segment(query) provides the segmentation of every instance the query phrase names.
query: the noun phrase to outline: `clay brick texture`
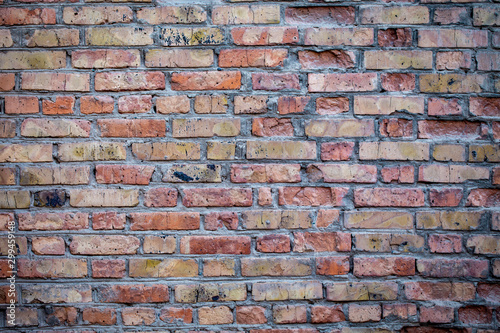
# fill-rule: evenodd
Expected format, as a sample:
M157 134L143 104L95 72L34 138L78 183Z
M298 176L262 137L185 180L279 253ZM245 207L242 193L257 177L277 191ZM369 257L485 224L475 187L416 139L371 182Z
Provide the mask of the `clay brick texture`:
M500 321L500 0L0 0L0 332L77 333L153 332L174 333L499 333ZM9 293L10 255L15 257L15 293ZM16 320L10 321L8 307L11 301L16 305Z

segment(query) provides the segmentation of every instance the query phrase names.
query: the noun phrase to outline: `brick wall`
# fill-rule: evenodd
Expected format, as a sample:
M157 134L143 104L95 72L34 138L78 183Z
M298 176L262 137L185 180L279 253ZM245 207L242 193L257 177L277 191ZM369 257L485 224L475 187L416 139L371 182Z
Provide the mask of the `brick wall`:
M248 1L216 1L80 0L0 0L0 185L0 277L0 330L79 332L198 331L268 333L362 333L366 332L449 333L499 333L500 311L500 114L500 4L496 1L440 0L339 2L332 0ZM7 226L15 220L17 234L17 317L15 329L5 320L8 295Z

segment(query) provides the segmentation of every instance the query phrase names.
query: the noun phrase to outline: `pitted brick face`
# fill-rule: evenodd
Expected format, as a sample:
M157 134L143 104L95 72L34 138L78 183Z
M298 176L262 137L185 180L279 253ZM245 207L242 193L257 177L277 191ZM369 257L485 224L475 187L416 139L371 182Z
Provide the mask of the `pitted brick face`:
M0 310L0 331L85 333L89 332L340 333L498 333L500 318L500 31L500 3L496 0L361 0L344 2L332 0L0 0L0 279L0 309L16 302L16 319L12 321ZM16 255L16 293L9 293L9 244ZM16 230L14 242L8 237L12 224Z

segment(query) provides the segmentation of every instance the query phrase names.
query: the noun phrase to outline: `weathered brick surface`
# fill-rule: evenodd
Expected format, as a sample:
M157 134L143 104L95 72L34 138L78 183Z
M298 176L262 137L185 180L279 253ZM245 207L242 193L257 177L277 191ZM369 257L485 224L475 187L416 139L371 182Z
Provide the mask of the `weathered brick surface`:
M214 1L90 0L0 0L0 278L0 331L92 333L96 332L381 333L495 333L500 320L500 145L500 10L498 0L361 0L346 2L334 0L218 0ZM10 247L16 256L16 293L9 291ZM16 300L16 321L9 322L7 305ZM12 243L10 229L17 231Z

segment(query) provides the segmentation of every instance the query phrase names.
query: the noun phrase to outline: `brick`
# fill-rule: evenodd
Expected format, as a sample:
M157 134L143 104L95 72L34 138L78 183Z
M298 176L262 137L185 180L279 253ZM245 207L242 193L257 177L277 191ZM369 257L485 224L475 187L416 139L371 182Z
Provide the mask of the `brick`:
M341 322L346 320L345 316L340 305L330 306L321 306L320 305L311 307L311 322L315 324L332 323Z
M343 119L339 120L315 120L307 121L305 125L305 134L310 137L365 137L374 135L374 122L369 119Z
M195 113L200 114L222 114L227 112L228 106L228 97L225 95L196 95L194 102L194 109Z
M116 310L111 308L85 308L82 312L82 318L84 322L89 324L106 325L112 325L116 324L117 319L116 318Z
M177 323L182 323L187 324L192 323L193 319L193 310L189 308L178 308L170 307L161 309L160 316L160 320L170 324Z
M244 236L186 236L181 238L180 249L182 254L250 254L250 237Z
M291 300L311 300L323 298L322 285L319 281L296 281L294 282L257 282L252 284L252 297L254 301L268 301Z
M137 12L137 19L153 25L164 24L173 24L180 23L178 24L201 23L206 21L207 15L203 8L196 6L164 6L160 7L150 7L140 8Z
M147 236L144 238L143 249L144 253L164 254L169 253L174 253L176 249L176 239L171 236L163 237L151 236Z
M207 159L212 160L230 160L235 159L236 149L236 144L229 142L224 142L208 141L207 144Z
M321 160L326 161L331 161L329 160L338 161L343 161L350 160L352 156L354 148L354 142L326 142L321 144Z
M205 259L203 262L203 276L215 277L226 276L235 276L236 271L235 270L236 264L235 260L226 258L224 259L213 259L215 260Z
M431 98L429 98L428 103L428 114L434 116L458 115L462 115L462 108L460 103L458 99Z
M436 306L431 307L420 307L420 322L425 323L450 323L454 321L454 308L450 307Z
M306 306L302 305L285 305L281 306L276 304L273 308L273 319L275 323L280 324L307 323L307 310Z
M56 96L55 101L47 100L42 100L42 111L44 115L74 114L75 97L69 96Z
M498 284L490 283L491 284L485 283L478 283L477 292L479 297L491 303L498 303L498 295L500 291L499 286Z
M255 211L244 211L242 214L242 221L246 229L277 229L281 228L286 229L310 228L312 225L312 220L309 211L303 210L257 210Z
M281 90L300 90L299 76L297 74L275 73L252 73L252 85L254 90L280 91Z
M282 66L284 61L288 58L288 51L285 49L222 49L219 54L219 66L224 68L227 67L239 67L243 68L252 67L275 67Z
M56 24L56 13L55 9L51 8L41 8L31 9L11 7L5 7L0 9L0 25L4 25L8 26L15 25L28 25L51 24Z
M455 259L451 260L443 259L419 259L417 262L417 269L420 275L427 277L445 277L449 278L460 277L465 277L486 278L489 270L488 260L460 259Z
M78 310L74 307L54 307L52 313L46 315L45 321L49 324L55 326L72 325L76 325L78 322Z
M274 234L268 234L270 235L259 236L256 240L256 250L260 252L269 253L285 253L291 251L290 241L290 237L288 235Z
M162 181L165 182L180 183L217 182L221 182L221 166L212 164L176 164L169 166L163 170L163 176Z
M469 111L473 114L477 116L488 117L496 117L500 116L500 98L492 98L474 97L469 98Z
M337 187L281 187L279 190L279 205L306 206L340 206L344 205L344 198L347 194L348 190L347 188Z
M253 24L273 24L280 23L280 7L277 5L254 5L250 6L246 5L240 5L236 6L215 6L212 11L212 20L213 24L220 25Z
M398 284L394 282L336 282L326 285L326 299L330 301L370 301L393 300L397 299L398 288Z
M468 306L462 307L458 309L458 315L460 321L466 324L471 324L475 325L482 324L488 324L492 322L492 309L485 306L475 305L470 305Z
M10 30L5 29L0 32L0 47L9 47L13 46L13 42Z
M372 28L359 28L307 28L305 31L305 39L304 41L305 45L326 46L368 46L373 44L374 40L374 32Z
M159 28L159 43L164 46L199 46L218 45L224 42L225 38L222 30L218 28L212 28L203 27L199 28Z
M478 254L500 254L500 238L493 236L488 236L482 235L480 236L473 236L468 238L466 245L473 253ZM487 270L487 264L486 267Z
M152 188L145 193L144 198L144 206L149 207L174 207L177 205L177 201L178 193L176 189L172 188Z
M354 190L354 203L356 207L418 207L424 205L424 192L418 188L374 188L372 189L358 189Z
M130 236L111 235L105 236L82 236L78 235L74 236L69 246L70 251L72 254L91 255L106 255L129 254L135 254L138 248L140 243L138 238Z
M467 9L463 7L457 7L455 8L451 7L447 8L445 7L435 8L434 15L434 22L442 25L455 24L468 24L468 16Z
M407 319L417 315L417 310L416 305L407 303L402 303L398 304L383 304L383 318L402 319Z
M370 277L396 275L397 276L408 276L415 275L415 259L408 257L355 257L353 262L354 266L353 274L359 277L370 276Z
M471 48L486 47L488 43L487 41L488 37L487 31L464 29L418 29L418 46L423 47L457 48Z
M481 7L473 7L473 24L476 26L500 26L500 20L498 16L500 12L496 6L492 7L485 6Z
M26 285L22 287L21 296L23 303L66 303L88 303L92 301L92 290L89 285L81 284L77 286L60 286L62 285L54 286L45 284L35 284L31 285Z
M432 51L422 51L418 50L406 51L407 50L399 51L364 51L364 64L366 69L406 69L410 68L415 69L428 69L432 68Z
M9 51L7 52L0 53L0 69L4 70L13 69L58 69L66 67L66 52L62 51Z
M34 193L34 206L39 207L45 207L58 208L64 206L66 201L66 194L65 190L60 190L56 189L54 190L48 190L38 191Z
M4 100L5 114L34 114L39 113L39 107L38 98L34 96L5 96Z
M88 213L22 213L18 215L19 226L19 230L79 230L88 228Z
M310 97L306 96L283 96L278 98L278 113L283 115L296 113L300 113L304 112L307 106L311 99Z
M114 99L110 96L96 95L91 96L82 96L80 99L80 112L83 114L95 114L112 113L114 109Z
M267 319L265 315L266 310L264 307L256 306L236 306L236 322L239 324L248 324L250 325L263 324L267 322Z
M38 90L59 91L90 92L90 78L89 74L81 73L57 73L37 72L21 73L21 90Z
M195 230L199 229L200 223L200 214L193 212L156 212L152 213L130 213L130 230Z
M379 115L377 114L388 115L397 112L408 112L414 114L424 114L424 99L420 97L378 96L355 96L354 101L354 114L373 115Z
M0 162L15 162L19 163L28 162L52 162L52 144L31 144L27 145L17 144L11 144L9 145L0 145Z
M228 283L220 283L216 284L214 283L210 284L206 283L207 284L187 285L179 285L175 286L175 298L176 302L183 303L210 302L219 301L219 302L232 301L242 301L246 299L247 295L246 284Z
M377 322L381 320L382 310L380 305L367 305L349 304L348 310L349 312L349 320L352 322Z
M413 142L393 142L385 141L383 142L360 142L359 151L359 156L360 160L373 160L377 159L388 160L411 160L424 161L429 160L429 143Z
M219 306L217 307L201 307L198 312L199 321L201 325L212 325L229 324L233 322L233 314L230 308L226 306Z
M381 86L383 90L390 91L413 91L415 88L415 74L409 73L381 73Z
M22 167L20 175L20 185L76 185L89 184L90 169L89 166L74 167L58 166L53 167Z
M437 301L441 300L461 302L472 300L475 296L476 289L472 283L448 282L432 282L425 281L421 282L408 282L404 283L406 297L411 300L429 301L433 300Z
M460 235L452 234L440 235L439 233L434 235L429 235L428 241L429 247L431 252L438 253L462 253L462 238Z
M161 90L165 88L165 78L163 72L102 72L96 74L95 81L95 89L98 91L124 91L131 90L129 91L146 90Z
M21 135L25 137L89 137L91 127L90 122L83 120L76 120L68 119L60 120L32 118L28 118L23 121L21 125Z
M73 51L71 55L72 62L72 66L76 68L113 68L136 67L140 66L140 52L137 50L121 50L105 49L103 50L87 50Z
M150 111L152 107L153 102L152 101L152 95L133 95L131 96L123 96L118 99L118 109L119 113L146 113Z
M126 150L122 143L106 142L101 142L93 141L95 142L77 143L64 143L58 145L58 159L65 162L74 161L92 161L115 160L124 160L126 157Z
M192 277L198 275L198 263L196 260L188 259L165 259L161 260L151 259L129 259L129 277L158 277L156 278L164 277Z
M382 181L386 183L390 183L394 181L398 183L413 183L415 179L414 172L414 167L407 165L403 165L398 167L386 167L382 168L381 173Z
M4 190L0 192L0 208L5 209L14 209L19 208L17 209L29 208L31 203L31 199L30 192L21 190L15 191Z
M337 182L346 183L354 182L355 183L375 183L377 179L377 170L376 166L370 165L365 165L353 164L349 165L345 164L309 164L306 171L310 181L315 182L323 181L327 183Z
M463 190L459 188L442 188L438 189L429 189L429 201L431 206L436 207L455 207L459 205L463 197Z
M430 182L453 183L462 183L471 180L489 179L489 169L482 167L475 167L463 165L449 165L433 164L431 165L421 165L419 169L419 182Z
M373 6L363 6L360 13L361 17L361 24L400 24L404 25L413 24L422 24L429 23L429 9L425 6L407 6L395 7Z
M287 23L292 24L316 25L319 24L353 24L355 19L355 11L353 7L346 7L336 6L334 7L288 7L285 11L285 18Z
M15 87L15 74L13 73L1 73L0 76L0 91L10 91L14 89Z
M237 136L240 132L240 119L209 118L201 118L197 119L172 119L172 136L176 138L197 137L208 137L219 136L224 137Z
M132 143L132 152L137 159L151 161L174 160L198 160L200 157L200 147L199 143L183 142L156 142L152 143Z
M172 96L158 97L156 100L156 111L161 114L184 113L188 113L190 110L190 103L189 98L185 95L180 95L176 96Z
M263 187L265 188L259 188L258 191L258 204L261 206L268 206L272 205L273 201L273 198L272 189L268 187Z
M3 185L15 185L16 183L16 178L17 172L15 168L0 168L0 184Z
M390 137L402 137L409 138L413 137L413 121L399 118L391 118L389 119L382 119L379 124L379 129L381 136Z
M300 174L300 165L296 164L252 164L233 164L231 167L231 181L235 183L243 183L247 182L254 183L271 183L294 182L300 182L301 179Z
M384 47L407 47L412 45L412 29L408 28L390 28L388 29L379 29L377 33L378 35L378 40L379 46Z
M214 55L212 50L205 50L201 49L191 50L172 50L154 49L152 50L148 50L145 54L145 63L146 67L155 67L178 68L210 67L214 61ZM236 67L234 66L226 66L229 67Z
M251 96L234 96L234 114L253 114L266 113L268 109L267 103L268 99L268 96L262 95L255 95Z
M121 230L125 228L126 218L126 214L120 214L116 212L97 212L92 215L92 228L95 230Z
M463 138L474 139L478 139L483 136L482 123L478 122L460 121L445 121L423 120L418 122L418 138L429 139L429 138L438 139L454 137L459 136Z
M74 207L132 207L138 205L138 197L139 195L138 190L126 189L84 189L80 190L70 190L70 205Z
M246 152L247 159L316 159L316 145L314 141L247 141L247 154Z
M297 231L294 235L294 246L293 248L294 252L333 252L331 251L341 252L351 251L351 235L347 233L326 232L318 233L308 232L302 233Z
M6 326L10 327L12 326L23 327L30 326L34 326L38 325L38 312L36 308L25 308L19 307L14 310L15 316L14 322L8 321L7 322Z
M325 228L331 226L329 225L337 224L339 223L340 213L340 211L336 209L319 209L316 222L316 226L320 228Z
M460 68L466 69L470 68L471 64L471 54L467 52L438 52L436 56L436 68L439 70L447 70L462 69Z
M132 21L133 17L133 13L130 7L124 6L94 7L87 6L82 7L64 7L63 12L63 20L65 24L78 25L94 25L118 23L128 23Z
M17 237L15 240L14 245L15 243L15 248L13 252L17 255L26 255L27 253L27 239L24 237ZM9 240L11 245L12 245L12 238L4 237L0 237L0 244L2 245L2 249L0 251L0 255L4 256L8 256L9 254ZM4 263L8 263L4 260L3 261ZM10 271L10 268L7 270Z
M470 144L469 147L469 161L476 162L484 162L482 161L491 162L496 162L500 161L500 151L499 147L495 145L481 144Z
M43 259L37 260L19 259L17 268L19 276L23 278L82 278L87 276L87 261L84 259L62 259Z
M36 29L33 31L27 32L25 39L25 43L27 47L58 47L77 46L80 42L79 33L78 29L68 29L64 28L58 29Z
M307 276L311 274L310 259L294 258L243 258L241 261L241 275L246 276Z
M90 28L87 28L85 32L86 45L99 46L141 46L150 45L154 42L152 37L153 31L153 27L143 27L140 29L132 27L94 27Z
M472 189L467 197L467 201L466 206L487 207L497 207L500 203L500 191L496 189Z
M492 71L500 71L500 65L497 64L500 62L500 57L497 52L491 52L483 51L477 53L476 57L478 64L477 70Z
M316 257L316 274L333 276L336 275L345 275L349 273L350 266L349 261L349 257L345 256L340 256L338 257Z
M231 33L233 40L236 45L261 46L268 45L272 45L295 44L299 42L299 36L298 29L294 27L247 27L243 28L235 28L231 29Z
M123 165L96 165L96 180L98 183L111 184L123 184L148 185L152 176L154 170L154 166L145 166Z
M154 284L150 285L140 284L129 284L125 285L116 284L112 285L103 285L97 286L97 299L102 302L107 303L161 303L169 301L169 291L167 286L162 284Z
M191 72L173 73L171 79L171 86L173 90L224 90L239 89L241 85L241 73L238 71L229 71L223 72L207 71L205 72Z
M376 73L356 73L338 74L308 74L308 92L356 92L371 91L375 90L377 78Z
M429 211L431 212L418 212L416 216L417 226L418 229L434 229L441 228L445 230L473 230L479 227L482 214L479 212L453 211L445 211L435 212Z
M99 127L102 137L161 137L165 136L166 128L166 124L164 120L156 119L99 119L97 123Z
M201 188L199 189L185 189L183 192L183 204L187 207L227 207L234 206L238 207L245 206L250 206L252 203L251 189L233 188Z

